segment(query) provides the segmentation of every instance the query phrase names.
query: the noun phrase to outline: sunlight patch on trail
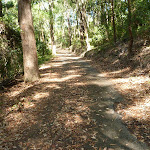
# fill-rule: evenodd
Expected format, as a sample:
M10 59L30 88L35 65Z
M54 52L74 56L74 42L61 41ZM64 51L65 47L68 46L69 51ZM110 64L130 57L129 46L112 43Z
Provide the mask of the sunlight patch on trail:
M50 67L51 69L50 64L44 64L42 65L41 65L39 69L42 70L46 69L50 69Z
M45 89L49 88L52 89L61 89L61 87L56 84L51 84L47 85Z
M37 92L33 97L34 100L36 100L44 98L49 96L49 92L40 92L42 93Z
M135 103L133 107L133 105L129 106L128 107L128 108L118 111L118 113L122 113L123 115L123 119L126 119L133 118L139 121L143 120L147 121L145 120L149 120L150 116L150 97L148 97L148 99L145 98L141 101Z
M59 78L47 79L48 78L42 79L42 82L53 82L51 83L56 82L62 82L70 80L81 76L82 75L68 75L68 76L61 78Z
M121 74L122 74L129 71L131 69L128 67L123 69L122 69L110 72L103 72L98 75L100 77L112 77L114 75L118 75L119 77L119 74L121 78Z

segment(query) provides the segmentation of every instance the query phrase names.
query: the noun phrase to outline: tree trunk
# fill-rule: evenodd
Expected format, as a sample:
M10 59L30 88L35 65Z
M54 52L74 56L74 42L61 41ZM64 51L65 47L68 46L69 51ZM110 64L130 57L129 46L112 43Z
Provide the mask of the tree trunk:
M88 26L86 16L86 12L85 3L86 2L82 3L82 12L83 20L84 30L85 28L86 41L87 51L90 50L90 46L88 34Z
M79 3L79 0L76 0L76 7L78 19L77 17L77 30L79 31L79 35L78 33L80 40L80 41L82 48L85 44L84 43L85 36L84 35L84 28L82 20L82 15ZM78 24L79 24L79 25L78 26Z
M2 10L2 0L0 0L0 17L3 17Z
M96 21L95 19L95 23L98 27L101 23L101 4L100 6L101 2L99 1L97 1L97 3L96 7L97 7L95 12L96 18L95 16Z
M116 32L115 21L114 8L114 2L113 1L115 0L111 0L111 4L112 12L112 21L113 29L114 43L116 43Z
M31 0L18 0L18 17L21 30L21 36L22 42L23 54L24 72L24 81L27 82L34 81L38 79L39 79L38 59L37 56L36 42L34 32L33 22L31 8Z
M41 30L42 26L41 28L42 25L40 17L39 17L39 25L38 25L40 28L40 30L38 30L38 40L41 41ZM40 1L39 4L38 15L41 16L40 15L41 7L40 9L41 5L40 7Z
M71 38L71 29L70 18L70 14L69 12L67 17L68 23L68 29L69 41L69 45L70 47L72 43Z
M106 30L105 29L106 36L106 40L109 40L110 36L109 38L109 26L107 22L106 12L107 10L106 6L107 8L106 4L106 0L105 1L101 1L101 24L105 26Z
M80 38L80 34L79 23L78 12L77 10L76 17L76 24L77 22L76 28L76 32L77 38Z
M50 24L50 32L51 42L52 54L55 55L56 53L55 45L54 34L54 30L53 23L54 25L53 14L53 0L48 0L49 4L49 10Z
M86 42L87 51L90 50L90 45L88 35L88 29L86 15L85 1L83 0L79 0L78 3L78 7L80 14L80 23L81 29L81 44L85 43L83 42L85 41L82 41L83 40L84 40L85 38Z
M79 11L80 19L80 39L82 48L84 45L85 47L85 42L84 44L85 38L85 31L82 19L82 13L83 12Z
M130 56L134 53L132 51L133 42L133 38L132 29L131 16L131 0L128 0L128 24L129 36L130 40L129 38L128 52L129 56Z
M104 2L102 0L100 4L101 6L101 24L104 25L105 25L106 19L105 13Z

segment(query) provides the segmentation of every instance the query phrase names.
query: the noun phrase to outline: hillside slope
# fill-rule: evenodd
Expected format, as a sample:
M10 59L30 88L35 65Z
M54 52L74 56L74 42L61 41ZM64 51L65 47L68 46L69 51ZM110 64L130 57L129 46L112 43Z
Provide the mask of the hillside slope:
M109 47L107 46L100 50L97 48L96 50L92 50L86 53L84 56L93 60L92 62L95 67L101 72L100 76L107 77L111 80L112 83L118 91L122 94L126 101L120 102L115 104L115 109L122 117L122 119L126 125L135 136L140 140L146 142L150 147L150 93L150 42L147 40L136 40L133 47L134 55L128 60L127 52L128 44L126 43L121 43L114 47Z

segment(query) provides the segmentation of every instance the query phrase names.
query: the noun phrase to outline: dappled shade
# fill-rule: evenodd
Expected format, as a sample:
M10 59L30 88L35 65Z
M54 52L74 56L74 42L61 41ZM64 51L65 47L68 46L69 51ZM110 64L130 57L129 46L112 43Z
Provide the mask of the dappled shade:
M31 84L21 83L11 88L9 92L7 92L3 95L5 115L3 117L3 128L1 128L2 138L2 148L7 147L10 149L13 148L21 149L19 148L31 149L34 147L37 149L93 149L104 149L108 148L115 149L126 149L145 150L146 146L136 140L136 138L130 134L126 127L122 124L120 116L114 111L113 103L122 101L123 97L111 87L112 85L112 81L107 80L107 83L105 77L101 77L99 72L92 68L89 62L81 58L67 52L68 51L60 50L63 54L56 58L50 63L41 66L41 79ZM13 102L8 104L8 99ZM19 106L20 101L22 105Z

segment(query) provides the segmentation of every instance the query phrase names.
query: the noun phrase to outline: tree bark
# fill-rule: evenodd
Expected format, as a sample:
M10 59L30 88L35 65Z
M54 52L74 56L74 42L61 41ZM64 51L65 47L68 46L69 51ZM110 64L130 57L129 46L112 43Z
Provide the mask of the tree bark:
M112 12L112 21L113 29L114 43L116 43L116 32L115 21L114 8L114 2L113 1L115 0L111 0L111 4Z
M76 32L77 38L80 38L80 33L79 24L79 20L78 15L79 17L78 12L77 10L76 15L76 24L77 22L76 28Z
M132 50L133 42L133 38L132 29L131 16L132 15L131 12L131 0L128 0L128 24L129 36L130 40L129 38L128 52L128 53L130 57L133 53Z
M0 17L3 17L2 8L2 0L0 0Z
M94 18L96 18L95 23L98 27L101 23L101 12L102 14L101 9L101 4L100 6L101 2L99 1L97 1L97 5L96 6L97 8L95 13L96 17Z
M83 12L79 11L80 19L80 39L82 48L84 45L85 47L85 42L84 44L85 38L85 31L82 18L82 13Z
M34 81L38 79L39 79L40 75L39 77L38 60L37 55L36 42L34 32L33 22L31 8L31 0L18 0L18 17L21 30L21 36L22 42L23 54L24 72L24 81L27 82Z
M80 14L80 19L81 33L81 39L82 42L81 43L82 45L84 42L82 40L84 40L85 38L86 42L87 51L90 50L90 46L88 34L88 29L86 15L86 13L85 2L86 4L85 0L79 0L78 3L78 7Z
M110 36L109 38L109 26L107 21L106 12L107 11L106 6L106 0L105 1L101 1L101 24L105 26L106 30L105 29L106 36L106 40L109 40Z
M84 30L85 28L86 41L87 51L90 50L90 46L88 34L88 27L87 23L86 14L85 2L83 3L82 4L82 12L83 20Z
M79 0L76 0L76 4L77 16L78 17L77 20L77 30L79 31L79 35L78 33L80 40L80 41L82 48L85 44L84 43L85 35L84 37L85 32L84 34L84 28L82 20L82 15L79 3Z
M71 38L71 29L70 18L70 14L69 12L67 17L68 25L68 29L69 41L69 45L70 47L72 43Z
M52 54L56 55L54 54L56 54L55 46L54 33L54 28L53 23L54 25L53 12L53 0L48 0L49 4L49 10L50 24L50 32L51 42Z

